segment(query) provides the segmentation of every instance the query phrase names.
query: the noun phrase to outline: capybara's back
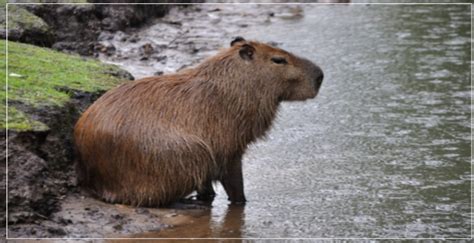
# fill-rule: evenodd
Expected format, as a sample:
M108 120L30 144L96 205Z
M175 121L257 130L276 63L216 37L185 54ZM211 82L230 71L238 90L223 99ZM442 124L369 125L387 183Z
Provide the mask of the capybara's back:
M257 42L252 42L238 38L231 43L231 47L223 50L194 68L184 70L175 74L148 78L126 83L107 92L86 110L77 123L75 129L75 143L79 158L77 166L80 183L107 201L136 205L151 206L166 205L197 190L201 198L213 198L212 181L221 181L232 202L245 202L242 179L241 158L248 144L263 136L270 126L281 100L302 100L315 97L322 81L322 72L316 65L282 50Z

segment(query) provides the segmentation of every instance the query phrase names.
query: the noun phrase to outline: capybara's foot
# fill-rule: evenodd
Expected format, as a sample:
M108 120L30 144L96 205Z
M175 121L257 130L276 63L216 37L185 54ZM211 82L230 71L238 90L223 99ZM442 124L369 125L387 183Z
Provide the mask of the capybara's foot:
M198 190L197 191L197 196L195 197L196 199L201 201L212 202L216 195L216 194L213 188L212 181L213 180L207 180L203 187Z
M229 198L228 200L232 202L231 203L232 205L243 206L247 203L245 202L247 202L245 198L237 199L238 200L233 200Z

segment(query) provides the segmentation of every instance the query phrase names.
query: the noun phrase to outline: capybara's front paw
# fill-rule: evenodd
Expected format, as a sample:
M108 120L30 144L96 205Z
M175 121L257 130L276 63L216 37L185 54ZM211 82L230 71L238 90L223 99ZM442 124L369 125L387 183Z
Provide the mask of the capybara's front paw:
M228 199L231 203L231 205L235 205L242 206L246 204L247 200L245 198L241 198L235 199L228 198Z
M231 201L231 205L242 206L244 206L246 203L246 201Z

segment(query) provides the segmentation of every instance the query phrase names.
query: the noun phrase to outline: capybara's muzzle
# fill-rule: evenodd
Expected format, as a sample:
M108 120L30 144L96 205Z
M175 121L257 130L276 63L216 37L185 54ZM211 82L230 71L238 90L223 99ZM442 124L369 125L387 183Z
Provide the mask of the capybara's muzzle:
M315 75L313 81L316 92L318 92L319 89L323 81L324 75L323 71L322 70L319 66L315 65L315 69L314 71Z
M310 82L317 94L322 83L324 76L322 69L317 65L310 61L304 58L300 58L302 61L303 66L308 76Z

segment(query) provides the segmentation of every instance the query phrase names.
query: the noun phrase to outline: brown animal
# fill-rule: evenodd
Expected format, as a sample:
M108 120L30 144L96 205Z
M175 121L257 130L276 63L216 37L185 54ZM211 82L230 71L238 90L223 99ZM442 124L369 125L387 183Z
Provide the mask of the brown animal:
M246 201L243 188L241 159L249 143L264 135L271 125L280 102L286 100L303 100L316 97L324 75L320 68L311 62L285 51L259 42L247 41L239 37L231 42L231 47L222 50L196 67L183 70L175 74L147 78L123 84L107 92L86 110L75 126L75 142L79 157L78 168L80 183L91 189L99 196L107 201L134 205L151 206L165 205L184 197L197 190L199 200L212 199L215 195L211 182L220 181L232 203L242 203Z

